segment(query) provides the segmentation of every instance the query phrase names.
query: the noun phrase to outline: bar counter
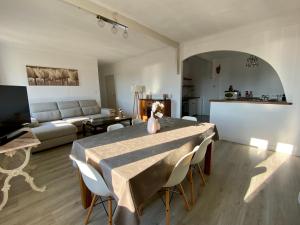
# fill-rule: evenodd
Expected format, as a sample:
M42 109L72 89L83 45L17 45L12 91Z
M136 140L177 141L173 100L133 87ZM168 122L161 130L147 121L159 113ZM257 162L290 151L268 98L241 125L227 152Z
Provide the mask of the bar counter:
M216 102L233 103L241 103L258 104L267 104L284 105L292 105L292 103L291 102L277 101L265 101L257 99L227 99L213 99L209 101L212 102Z

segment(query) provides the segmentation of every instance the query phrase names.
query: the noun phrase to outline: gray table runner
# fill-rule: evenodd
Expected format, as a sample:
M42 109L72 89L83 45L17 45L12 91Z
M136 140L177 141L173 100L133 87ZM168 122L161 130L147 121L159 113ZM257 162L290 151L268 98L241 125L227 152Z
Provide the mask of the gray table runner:
M160 119L161 127L161 131L155 134L151 135L147 133L146 124L144 123L110 132L97 135L74 141L72 149L72 154L80 160L87 161L92 164L101 172L118 205L114 215L114 225L132 225L139 224L139 219L137 211L141 209L148 199L156 193L166 182L174 165L184 154L193 150L194 146L200 143L203 138L216 131L215 125L208 123L203 123L199 124L191 121L169 118ZM216 134L215 139L219 139Z

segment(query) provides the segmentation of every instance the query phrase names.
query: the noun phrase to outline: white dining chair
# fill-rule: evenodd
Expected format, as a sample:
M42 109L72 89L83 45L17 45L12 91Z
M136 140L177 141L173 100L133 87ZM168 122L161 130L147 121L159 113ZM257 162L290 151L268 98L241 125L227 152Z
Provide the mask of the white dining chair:
M198 172L202 180L204 185L206 185L206 183L203 171L201 168L200 164L203 160L205 156L208 145L212 143L213 140L212 139L215 134L216 133L213 133L202 141L200 145L197 146L193 149L194 155L191 161L189 172L190 187L191 197L191 202L192 206L195 202L194 193L193 175L193 171L194 169L198 169Z
M197 118L192 116L183 116L182 119L185 120L193 121L197 122Z
M165 190L165 196L166 216L166 225L170 225L170 194L171 188L176 188L179 192L183 199L185 203L186 210L190 210L190 206L185 194L182 184L181 184L183 180L186 176L188 172L190 165L191 160L194 154L194 152L190 152L182 157L176 164L173 169L166 183L163 187Z
M115 123L117 124L109 125L107 128L107 132L108 132L119 129L124 128L124 125L119 123Z
M70 159L74 161L77 165L80 172L83 180L88 189L91 191L93 198L92 196L92 201L90 206L88 212L87 216L85 220L85 224L88 224L89 220L95 204L99 197L104 208L108 215L108 225L112 225L112 195L107 186L103 178L98 172L97 170L90 165L82 161L77 159L72 155L70 155ZM108 213L107 211L104 205L104 204L107 200L108 204ZM102 201L101 197L105 197L108 199L103 201Z

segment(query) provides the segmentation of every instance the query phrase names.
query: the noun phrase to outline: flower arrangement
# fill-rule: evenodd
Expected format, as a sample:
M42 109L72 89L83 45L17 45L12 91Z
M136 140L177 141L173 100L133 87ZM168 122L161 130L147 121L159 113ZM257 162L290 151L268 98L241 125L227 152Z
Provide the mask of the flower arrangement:
M162 113L164 108L164 104L161 103L157 101L153 103L152 106L152 111L153 115L156 119L161 118L163 117L163 113Z

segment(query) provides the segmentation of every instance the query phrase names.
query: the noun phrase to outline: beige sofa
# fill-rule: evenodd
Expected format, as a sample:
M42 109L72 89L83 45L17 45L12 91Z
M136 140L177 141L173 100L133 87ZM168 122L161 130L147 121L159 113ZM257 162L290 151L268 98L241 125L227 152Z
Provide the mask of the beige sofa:
M41 145L34 149L34 151L39 151L71 142L77 138L77 133L81 131L82 127L82 122L91 118L97 118L114 116L116 110L104 108L100 108L95 100L80 100L78 101L62 101L58 102L36 103L31 104L30 107L32 122L31 126L33 132L41 142Z

